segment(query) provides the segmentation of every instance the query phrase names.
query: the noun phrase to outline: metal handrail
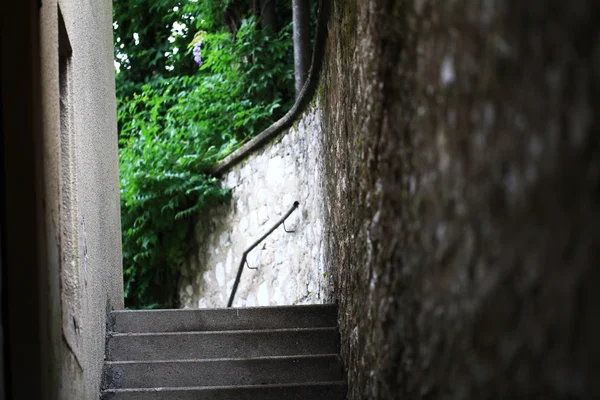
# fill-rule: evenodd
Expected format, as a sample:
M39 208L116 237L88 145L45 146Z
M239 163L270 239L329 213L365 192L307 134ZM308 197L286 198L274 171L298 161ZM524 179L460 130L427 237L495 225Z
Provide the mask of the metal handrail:
M233 287L228 302L227 307L231 307L239 284L244 266L245 263L247 263L246 259L249 252L255 248L259 244L276 229L279 225L283 224L286 219L298 208L300 202L295 201L293 205L289 211L267 232L260 238L244 251L242 257Z

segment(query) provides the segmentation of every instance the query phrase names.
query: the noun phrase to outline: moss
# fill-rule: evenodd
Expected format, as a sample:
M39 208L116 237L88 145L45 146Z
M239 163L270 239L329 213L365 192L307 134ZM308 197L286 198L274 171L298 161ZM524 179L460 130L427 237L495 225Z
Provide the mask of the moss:
M343 27L344 25L343 33L344 37L343 39L347 49L352 49L354 45L355 32L357 20L357 4L356 0L351 0L347 2L343 12Z
M315 99L318 97L320 101L324 101L327 97L327 91L324 83L322 82L321 82L318 87L317 92L317 97L315 97Z

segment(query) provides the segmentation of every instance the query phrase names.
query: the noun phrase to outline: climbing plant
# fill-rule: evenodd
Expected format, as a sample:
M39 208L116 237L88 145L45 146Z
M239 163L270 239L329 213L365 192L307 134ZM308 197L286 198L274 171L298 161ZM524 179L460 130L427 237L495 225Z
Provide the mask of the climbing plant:
M119 134L124 283L126 305L131 308L149 308L174 306L178 272L192 241L194 214L208 211L211 206L227 200L228 192L220 187L217 180L206 173L209 168L278 118L291 104L294 98L291 11L286 2L277 2L280 29L262 28L255 10L248 1L220 0L185 1L181 0L115 0L114 7L115 51Z

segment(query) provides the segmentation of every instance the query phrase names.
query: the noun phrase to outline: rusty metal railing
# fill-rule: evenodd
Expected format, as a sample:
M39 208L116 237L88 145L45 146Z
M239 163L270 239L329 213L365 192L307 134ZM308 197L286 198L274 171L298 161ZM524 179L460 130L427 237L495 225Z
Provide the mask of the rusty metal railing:
M244 264L248 265L248 268L251 269L258 269L256 268L251 268L247 262L247 255L267 237L281 225L284 224L285 221L299 206L299 202L295 201L293 205L289 211L267 232L244 251L242 257L236 277L228 302L227 307L231 307L233 303L241 278L242 273L244 268ZM284 225L284 230L287 232L294 232L286 230Z

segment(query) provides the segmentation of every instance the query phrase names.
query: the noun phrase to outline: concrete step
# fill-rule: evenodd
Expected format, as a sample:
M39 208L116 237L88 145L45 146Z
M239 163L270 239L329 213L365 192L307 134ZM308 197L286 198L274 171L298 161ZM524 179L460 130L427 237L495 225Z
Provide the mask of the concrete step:
M286 306L210 309L189 309L134 311L130 310L111 312L109 322L109 329L113 332L121 333L180 332L214 331L225 330L241 330L330 327L337 327L337 305L305 305L303 306Z
M229 358L254 358L259 357L328 354L338 353L340 344L337 328L314 328L259 330L196 332L149 333L125 333L109 335L107 346L107 361L143 361L208 359Z
M260 385L248 386L213 387L167 388L135 389L114 389L103 391L102 400L300 400L344 400L346 396L346 386L344 382L338 382L330 382L295 384Z
M328 381L338 381L343 379L343 368L338 354L327 355L284 357L269 357L246 359L191 360L169 361L129 362L106 362L105 367L105 380L107 389L180 387L224 386L254 385L319 382Z

